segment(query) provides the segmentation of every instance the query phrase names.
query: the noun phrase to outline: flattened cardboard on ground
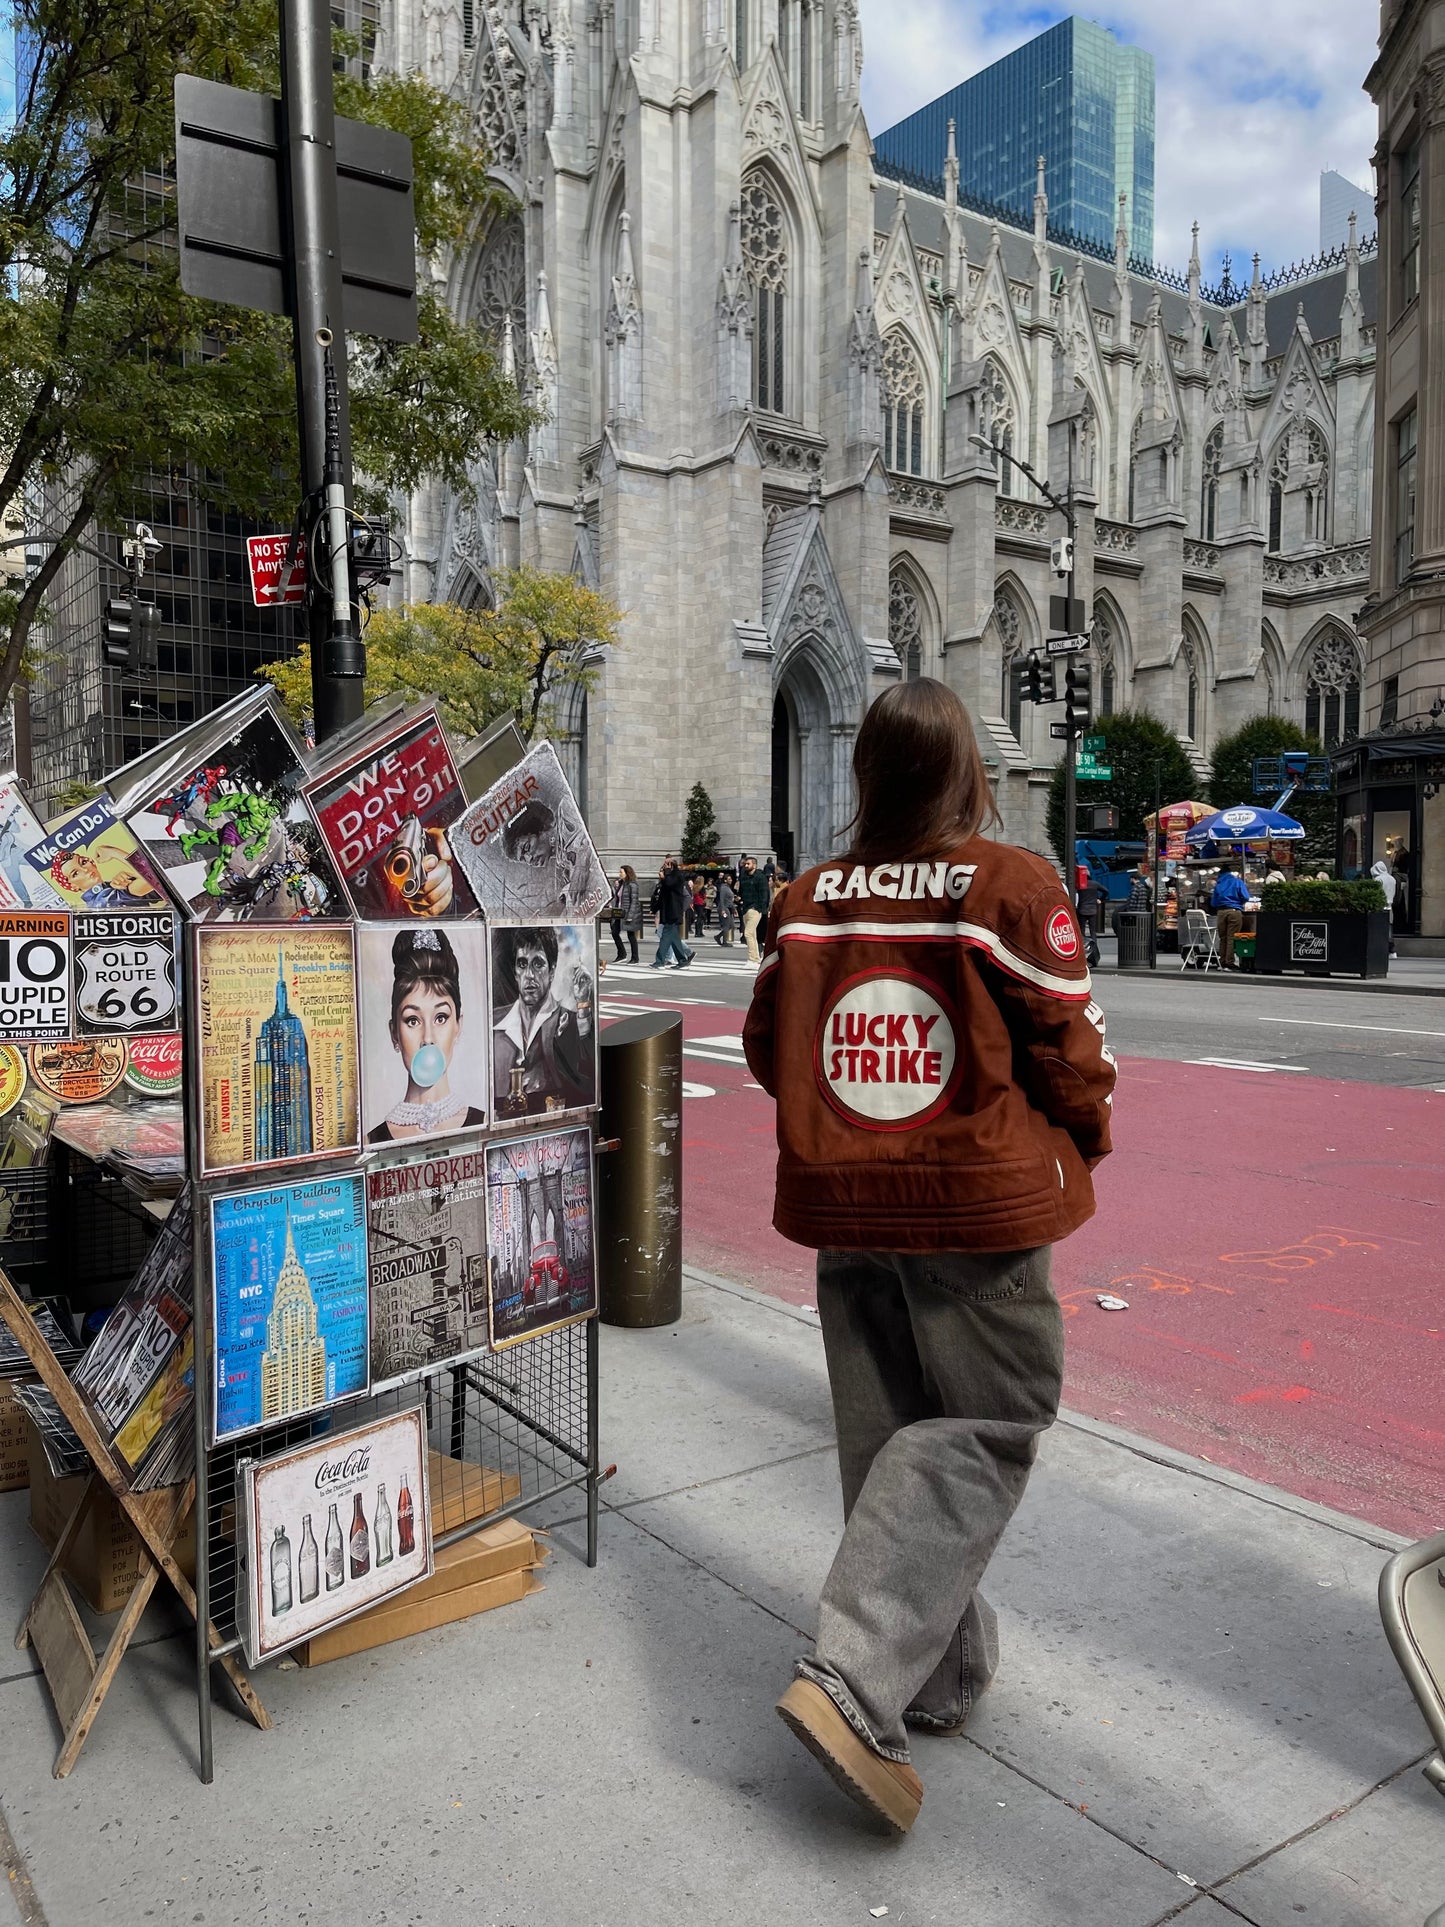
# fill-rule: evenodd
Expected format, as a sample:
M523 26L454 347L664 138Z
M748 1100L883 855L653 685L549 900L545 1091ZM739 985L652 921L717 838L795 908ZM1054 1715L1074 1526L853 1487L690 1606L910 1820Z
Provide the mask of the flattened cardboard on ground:
M429 1450L428 1471L432 1534L437 1537L491 1513L521 1496L520 1478L494 1468L464 1462Z
M24 1412L14 1398L17 1383L35 1383L32 1379L0 1381L0 1493L27 1488L30 1482L29 1457L30 1450L28 1422Z
M94 1612L106 1614L123 1608L138 1581L140 1541L108 1489L95 1493L63 1567ZM52 1551L85 1489L87 1474L57 1480L51 1472L42 1446L27 1418L30 1477L30 1525L47 1549ZM186 1577L195 1577L194 1511L188 1517L173 1553Z
M296 1656L306 1667L318 1665L469 1617L505 1604L514 1603L543 1588L531 1567L452 1590L414 1604L410 1590L393 1604L372 1609L295 1649Z

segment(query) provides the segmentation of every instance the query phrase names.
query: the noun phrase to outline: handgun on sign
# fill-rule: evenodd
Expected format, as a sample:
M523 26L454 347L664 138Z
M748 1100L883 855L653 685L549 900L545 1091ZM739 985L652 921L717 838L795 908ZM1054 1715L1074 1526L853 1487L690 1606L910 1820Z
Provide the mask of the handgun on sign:
M444 916L450 907L453 893L450 850L444 831L437 829L423 829L416 815L411 813L403 819L384 857L385 873L412 913L422 917Z

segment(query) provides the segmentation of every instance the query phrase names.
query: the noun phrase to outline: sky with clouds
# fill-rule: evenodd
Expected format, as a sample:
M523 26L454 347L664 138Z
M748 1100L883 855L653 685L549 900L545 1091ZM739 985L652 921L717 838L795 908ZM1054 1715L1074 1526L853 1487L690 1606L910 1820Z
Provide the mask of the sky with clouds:
M1377 50L1378 7L1370 0L1112 0L1106 10L1085 15L1153 54L1156 74L1155 257L1161 263L1182 268L1189 257L1191 221L1199 220L1206 278L1214 278L1222 252L1232 251L1236 279L1258 249L1265 269L1314 255L1318 241L1318 175L1327 166L1368 185L1376 112L1361 84ZM860 0L865 50L863 101L870 129L876 133L1077 9L1012 0Z

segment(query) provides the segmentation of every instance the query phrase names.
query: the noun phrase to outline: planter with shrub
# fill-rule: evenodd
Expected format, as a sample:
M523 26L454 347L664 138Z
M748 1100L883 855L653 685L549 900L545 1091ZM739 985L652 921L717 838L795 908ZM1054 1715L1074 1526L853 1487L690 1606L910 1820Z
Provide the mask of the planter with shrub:
M1387 975L1390 938L1390 919L1381 885L1369 879L1353 881L1298 881L1265 885L1257 918L1255 971L1271 975L1294 969L1312 975L1348 974L1371 978Z

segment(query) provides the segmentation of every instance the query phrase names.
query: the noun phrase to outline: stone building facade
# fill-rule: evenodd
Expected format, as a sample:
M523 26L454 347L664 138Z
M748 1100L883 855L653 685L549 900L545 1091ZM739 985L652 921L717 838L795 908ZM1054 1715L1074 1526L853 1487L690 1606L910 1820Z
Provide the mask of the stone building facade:
M1334 759L1343 834L1364 865L1390 855L1405 892L1406 926L1425 938L1445 939L1445 450L1445 0L1384 0L1378 59L1365 82L1379 110L1380 137L1374 160L1379 187L1381 307L1374 499L1375 547L1369 594L1359 620L1368 644L1365 701L1369 729Z
M1375 259L1356 245L1284 282L1206 289L1196 253L1186 275L1158 273L1128 259L1126 208L1113 257L1052 232L1042 175L1031 231L973 204L947 150L933 182L893 179L876 162L858 98L863 50L854 0L390 0L377 60L420 67L464 96L517 210L494 220L447 269L450 300L492 334L549 417L525 445L496 450L475 475L475 502L428 494L408 505L406 595L486 602L496 567L522 559L582 575L625 610L622 642L562 721L568 756L605 859L651 865L677 841L687 789L701 779L714 799L725 849L778 849L799 868L823 856L851 811L851 744L868 702L898 677L931 673L954 685L975 715L1010 838L1043 850L1052 712L1011 703L1009 664L1045 635L1054 518L1023 480L973 439L996 440L1061 489L1072 468L1079 527L1077 586L1095 623L1097 707L1143 706L1176 727L1202 765L1219 733L1270 709L1338 738L1359 728L1364 661L1353 620L1367 590L1374 435Z

